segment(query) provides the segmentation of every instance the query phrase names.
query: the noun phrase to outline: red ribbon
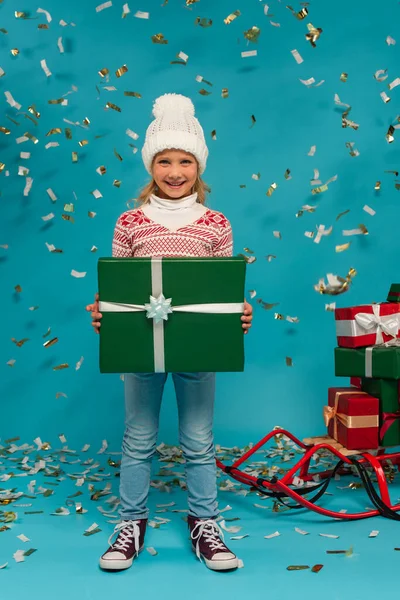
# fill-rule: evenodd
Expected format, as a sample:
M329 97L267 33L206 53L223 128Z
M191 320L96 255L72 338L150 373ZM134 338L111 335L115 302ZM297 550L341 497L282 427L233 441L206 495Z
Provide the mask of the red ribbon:
M383 423L383 424L380 430L380 435L381 441L388 430L393 424L396 420L400 418L400 411L396 411L398 412L390 413L382 413Z

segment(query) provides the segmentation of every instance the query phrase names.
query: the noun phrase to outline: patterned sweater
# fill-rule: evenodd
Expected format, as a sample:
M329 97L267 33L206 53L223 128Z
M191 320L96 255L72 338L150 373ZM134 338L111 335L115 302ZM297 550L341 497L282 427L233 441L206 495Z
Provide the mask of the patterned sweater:
M173 232L147 217L139 207L125 212L118 219L115 227L112 247L112 257L201 257L214 256L219 257L232 256L233 248L232 228L228 219L220 212L209 209L199 218L192 223L180 228Z

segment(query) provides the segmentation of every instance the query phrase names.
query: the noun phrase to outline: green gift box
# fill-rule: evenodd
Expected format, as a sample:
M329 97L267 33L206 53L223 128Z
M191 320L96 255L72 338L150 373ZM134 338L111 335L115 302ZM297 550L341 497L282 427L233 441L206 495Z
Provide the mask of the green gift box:
M395 346L381 347L372 346L365 348L343 348L339 347L335 348L335 376L355 376L394 379L400 379L400 347Z
M379 425L380 437L380 445L384 447L400 445L400 414L399 397L400 381L391 379L361 378L361 389L371 395L380 399L380 421Z
M98 265L99 307L102 314L100 333L100 373L158 372L215 372L244 370L244 335L241 318L244 308L244 292L246 263L243 257L160 258L128 257L124 258L99 258Z
M400 302L400 284L392 284L390 288L390 290L387 299L388 302Z

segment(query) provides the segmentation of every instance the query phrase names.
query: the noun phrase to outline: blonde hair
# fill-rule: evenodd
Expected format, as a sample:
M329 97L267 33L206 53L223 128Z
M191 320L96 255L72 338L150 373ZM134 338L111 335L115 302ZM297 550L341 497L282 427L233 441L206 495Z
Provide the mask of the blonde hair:
M198 167L197 177L191 193L197 192L197 202L204 205L207 199L206 194L211 192L210 188L204 181L199 174L199 164L196 158L197 167ZM137 198L136 199L136 203L140 205L149 203L151 194L155 193L159 190L153 176L151 181L147 184L140 190ZM156 155L153 160L152 165L153 166Z

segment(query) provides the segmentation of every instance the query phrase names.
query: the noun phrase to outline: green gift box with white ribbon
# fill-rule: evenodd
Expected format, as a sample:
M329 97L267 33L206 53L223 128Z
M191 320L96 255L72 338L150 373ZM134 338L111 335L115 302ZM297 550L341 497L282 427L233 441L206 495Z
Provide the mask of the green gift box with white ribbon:
M379 346L372 346L365 348L345 348L339 347L335 348L335 376L341 376L396 379L400 379L400 347L397 345L383 345Z
M241 319L244 309L246 263L244 257L158 258L129 257L125 258L99 258L98 263L99 308L102 315L100 333L100 373L166 372L231 372L244 370L244 332Z

